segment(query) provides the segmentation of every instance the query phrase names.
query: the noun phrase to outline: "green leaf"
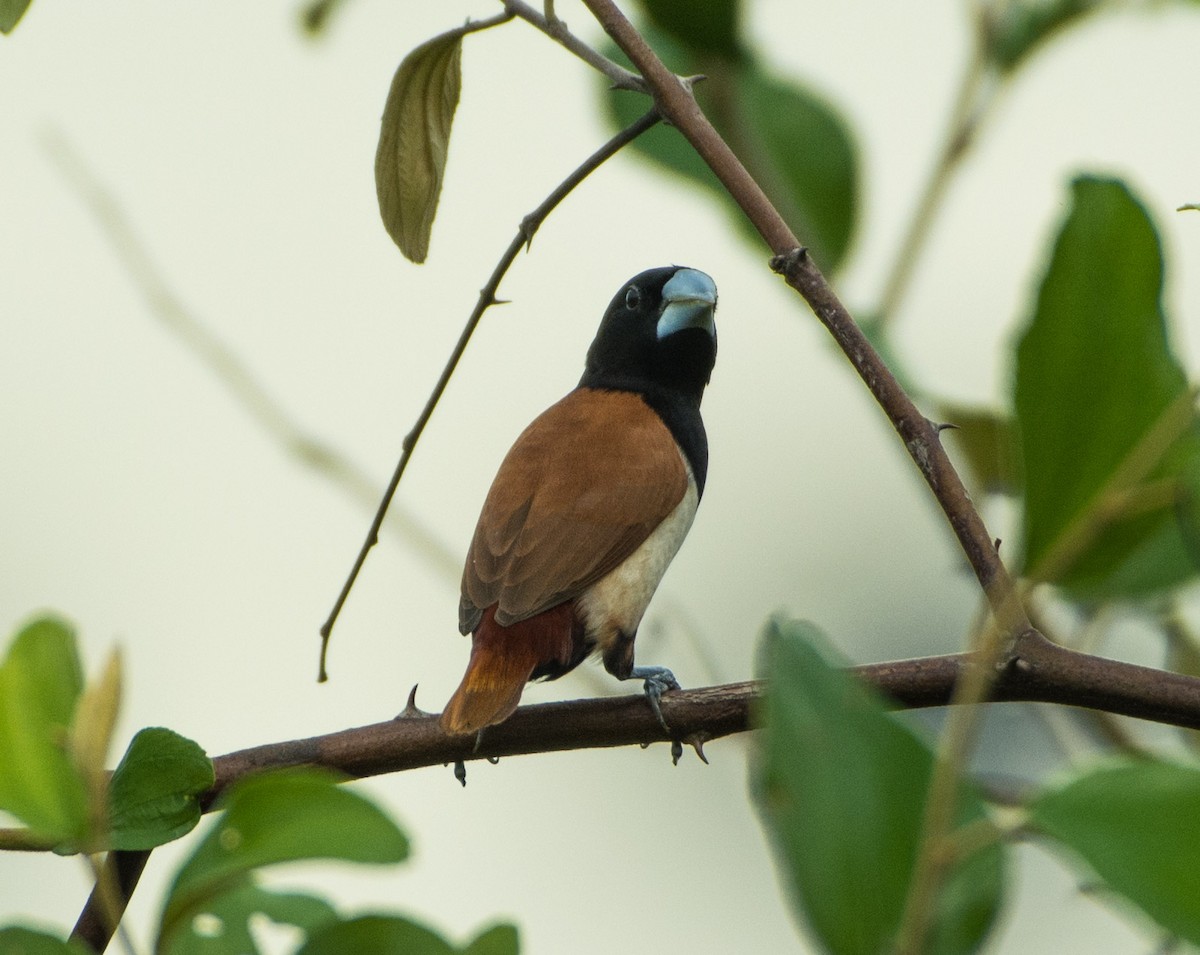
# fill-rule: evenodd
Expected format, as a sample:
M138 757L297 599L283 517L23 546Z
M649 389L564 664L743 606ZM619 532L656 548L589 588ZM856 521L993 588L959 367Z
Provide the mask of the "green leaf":
M341 955L351 951L357 955L457 955L458 950L433 931L419 924L398 916L367 915L337 923L315 934L299 951L296 955Z
M1022 482L1019 440L1014 422L1010 416L990 408L961 404L943 399L936 404L939 420L955 427L944 432L944 438L961 451L974 487L986 493L1013 494L1018 492Z
M987 54L995 66L1002 71L1012 71L1042 44L1067 27L1075 24L1102 6L1101 0L1025 0L1020 2L999 5L990 19L987 34Z
M1157 233L1144 209L1120 181L1082 177L1073 182L1073 206L1060 231L1028 325L1018 346L1014 399L1025 471L1024 560L1028 576L1057 583L1080 597L1100 592L1133 597L1177 583L1196 572L1182 541L1176 505L1181 492L1179 477L1200 452L1193 401L1182 369L1170 349L1161 302L1163 264Z
M336 910L324 899L301 893L279 893L266 890L250 881L239 887L219 895L194 915L172 939L169 947L159 950L165 955L227 955L235 952L256 955L260 950L250 929L251 917L261 914L277 924L296 926L308 937L338 920Z
M748 53L736 62L716 62L699 57L651 26L645 29L646 39L670 68L679 74L707 73L708 79L694 88L700 105L825 271L834 272L845 259L856 227L858 184L857 151L848 125L836 109L814 91L791 80L779 78ZM634 150L681 177L703 186L725 206L745 235L758 244L762 240L710 170L676 129L663 124L642 135L633 143ZM646 98L628 92L607 91L604 106L617 127L627 126L644 113ZM627 63L615 47L607 47L608 55Z
M111 841L113 849L142 850L156 847L186 834L200 821L201 809L198 797L215 783L212 763L198 744L165 728L145 728L134 737L111 779L109 790Z
M1030 822L1039 831L1082 860L1114 892L1134 903L1167 931L1194 944L1200 944L1200 893L1196 893L1196 868L1200 853L1200 828L1196 821L1200 798L1200 769L1165 763L1141 762L1115 765L1094 770L1040 796L1030 808Z
M19 818L39 836L64 843L81 841L87 829L87 802L84 784L68 753L68 732L84 681L73 632L62 620L46 617L32 621L18 633L0 669L0 766L13 768L0 774L0 808Z
M89 949L81 943L62 939L55 935L21 926L0 927L0 955L89 955Z
M774 621L767 626L763 650L768 685L758 719L763 726L761 750L752 771L752 789L786 883L793 892L798 916L807 923L825 951L839 955L871 955L887 949L899 925L920 838L925 797L934 760L926 745L888 714L878 698L850 675L830 665L813 646L822 638L811 624ZM963 953L978 950L997 916L1003 888L1004 856L994 844L961 860L951 871L936 914L929 953ZM983 805L969 786L965 786L958 819L965 823L986 818Z
M264 866L304 859L337 859L351 862L384 864L402 861L408 854L408 841L396 826L374 803L338 784L336 775L311 768L274 772L245 779L233 787L222 801L224 812L177 874L165 905L159 940L167 944L182 924L229 887L242 888L249 873Z
M502 923L483 931L470 943L463 949L464 955L518 955L520 949L518 929L514 925Z
M744 72L740 89L743 119L748 123L745 148L747 156L762 155L760 160L749 165L781 213L822 268L833 272L842 264L849 249L857 218L858 172L856 150L848 125L829 103L798 83L778 78L751 62Z
M442 185L452 123L460 95L462 30L454 30L429 40L405 56L393 79L383 113L375 164L378 203L386 230L406 257L419 264L425 260Z
M654 25L674 38L694 53L736 59L741 53L739 38L740 0L706 0L702 4L690 0L643 0L643 6Z
M0 0L0 33L6 34L11 33L26 11L30 4L31 0Z

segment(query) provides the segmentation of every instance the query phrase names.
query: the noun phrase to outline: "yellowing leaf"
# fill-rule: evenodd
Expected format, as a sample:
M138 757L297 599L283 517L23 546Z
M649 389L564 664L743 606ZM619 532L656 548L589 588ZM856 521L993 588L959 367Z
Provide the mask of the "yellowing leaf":
M99 679L86 687L79 700L70 734L72 756L85 785L88 795L90 830L94 842L106 836L108 808L107 794L108 780L105 765L119 708L121 692L121 658L119 650L114 648Z
M384 110L375 164L376 189L381 215L387 231L405 256L416 263L424 262L442 185L451 126L460 95L462 30L456 30L441 35L414 49L401 63L393 79Z

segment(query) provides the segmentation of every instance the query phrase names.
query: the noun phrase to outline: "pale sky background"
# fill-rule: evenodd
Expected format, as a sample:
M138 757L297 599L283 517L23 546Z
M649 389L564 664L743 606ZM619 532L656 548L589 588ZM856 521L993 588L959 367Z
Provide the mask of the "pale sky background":
M595 79L581 63L521 22L466 40L463 91L429 263L419 268L401 259L379 223L371 178L379 115L393 70L406 52L438 31L497 11L496 3L353 0L316 44L299 34L296 3L39 1L0 49L0 617L6 634L35 610L52 607L77 623L89 666L120 644L127 667L119 746L141 725L167 725L214 753L388 719L418 681L422 706L438 710L461 676L469 645L456 634L457 575L391 536L373 554L334 636L329 685L315 684L317 632L366 529L370 513L274 444L195 355L164 327L44 143L58 136L114 195L179 300L243 360L289 413L383 482L479 290L522 216L603 139ZM513 304L489 313L414 459L397 504L420 517L458 562L499 459L524 424L573 386L603 308L624 279L647 267L679 262L710 272L720 288L720 356L704 410L713 454L708 489L692 533L651 607L638 660L670 665L686 686L748 678L762 621L780 609L818 621L849 656L864 661L948 651L959 645L975 611L975 594L937 511L883 417L817 323L706 198L628 156L610 163L552 217L500 290ZM708 768L691 757L672 769L666 747L558 754L472 766L465 792L439 767L362 783L392 809L416 844L412 862L391 872L326 867L286 874L285 882L330 890L348 909L400 908L463 940L496 918L516 921L527 953L802 951L746 793L745 738L711 743ZM1036 58L1002 105L952 191L900 320L902 354L941 394L985 403L1000 399L1008 371L1004 355L1076 170L1126 174L1163 231L1177 342L1190 359L1200 307L1200 215L1172 211L1200 198L1200 126L1195 122L1200 14L1169 5L1159 13L1103 16ZM864 225L840 290L853 309L871 305L937 141L967 44L960 4L747 2L749 29L779 69L811 82L844 109L863 149ZM1036 848L1017 853L1008 918L993 952L1145 952L1148 938L1077 893L1073 876ZM14 854L0 859L0 925L21 916L71 926L87 893L78 861ZM1046 761L1046 738L1011 707L992 719L993 749L1009 771ZM156 851L131 909L135 935L143 938L180 851ZM527 692L526 701L592 695L608 677L595 669ZM598 37L585 9L565 0L558 8L573 30ZM711 673L682 632L699 631L717 666Z

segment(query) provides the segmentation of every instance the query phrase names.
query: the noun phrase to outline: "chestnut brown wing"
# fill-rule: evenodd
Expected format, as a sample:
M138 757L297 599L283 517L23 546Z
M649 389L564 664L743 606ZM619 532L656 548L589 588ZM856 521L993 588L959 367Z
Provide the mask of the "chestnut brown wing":
M685 496L689 479L682 455L666 425L641 397L632 393L579 388L548 409L522 433L502 463L483 507L464 568L459 629L465 634L475 630L485 608L497 603L496 621L504 627L574 598L630 556Z

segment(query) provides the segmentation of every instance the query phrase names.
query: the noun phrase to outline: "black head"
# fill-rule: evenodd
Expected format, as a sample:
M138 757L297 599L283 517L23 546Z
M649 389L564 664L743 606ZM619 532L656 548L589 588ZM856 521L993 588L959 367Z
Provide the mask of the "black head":
M696 270L673 266L645 271L626 282L609 305L589 351L581 386L633 391L642 393L673 392L698 405L715 363L716 335L714 318L717 296L715 284L709 276Z

